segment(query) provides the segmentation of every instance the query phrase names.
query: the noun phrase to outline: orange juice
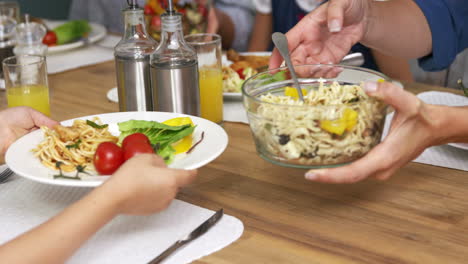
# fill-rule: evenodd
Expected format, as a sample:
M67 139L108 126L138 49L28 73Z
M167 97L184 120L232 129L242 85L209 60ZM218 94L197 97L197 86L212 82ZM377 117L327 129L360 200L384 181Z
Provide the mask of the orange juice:
M223 120L223 106L222 83L222 72L217 69L213 69L203 68L199 70L200 103L201 117L207 119L216 123L221 123Z
M28 106L34 109L39 111L48 116L50 116L49 94L47 86L43 85L25 85L15 87L7 88L7 95L8 107L24 106Z

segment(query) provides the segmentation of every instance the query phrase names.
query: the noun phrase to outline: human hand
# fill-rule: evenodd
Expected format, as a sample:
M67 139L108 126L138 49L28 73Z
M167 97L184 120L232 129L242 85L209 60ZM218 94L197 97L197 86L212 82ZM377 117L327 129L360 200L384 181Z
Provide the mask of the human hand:
M362 39L367 29L367 18L370 8L370 4L368 0L331 0L310 13L306 16L293 28L286 34L291 55L291 60L294 65L303 64L326 63L339 63L343 57L347 54L353 45ZM272 54L269 65L270 69L279 67L283 60L279 52L275 49Z
M437 118L434 118L438 106L428 105L421 101L416 96L389 82L381 83L370 82L365 84L366 93L371 96L378 98L392 106L395 110L394 116L388 134L382 142L360 159L348 165L336 168L313 170L308 171L305 176L307 180L330 183L354 183L369 177L374 177L381 180L387 179L401 167L415 158L429 146L439 144Z
M163 160L159 156L152 154L142 154L132 158L125 162L103 186L108 190L112 199L116 199L118 213L136 215L146 215L160 211L168 207L170 203L175 197L180 187L182 187L192 182L195 178L196 174L196 170L191 170L171 169L166 166Z
M42 126L46 126L51 127L59 123L49 118L43 114L31 108L22 106L20 107L8 108L0 112L0 123L2 124L0 127L0 159L2 159L8 148L11 144L19 138L28 133Z

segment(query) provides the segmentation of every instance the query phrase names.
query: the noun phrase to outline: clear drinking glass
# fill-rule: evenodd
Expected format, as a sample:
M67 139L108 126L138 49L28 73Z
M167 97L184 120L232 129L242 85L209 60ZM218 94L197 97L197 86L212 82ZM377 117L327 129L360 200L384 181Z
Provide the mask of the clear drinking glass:
M200 103L201 117L220 124L223 120L223 103L222 84L221 37L216 34L192 34L185 37L186 42L196 50L198 59L200 98Z
M15 27L19 22L20 16L19 10L19 6L17 2L9 1L1 1L0 4L0 63L6 58L14 55L13 50L15 43L14 31ZM0 66L0 87L4 88L5 86L3 78L3 72Z
M20 55L6 58L3 62L3 68L5 80L8 105L8 107L23 106L29 106L49 116L50 116L50 111L49 94L46 63L45 57L32 55Z

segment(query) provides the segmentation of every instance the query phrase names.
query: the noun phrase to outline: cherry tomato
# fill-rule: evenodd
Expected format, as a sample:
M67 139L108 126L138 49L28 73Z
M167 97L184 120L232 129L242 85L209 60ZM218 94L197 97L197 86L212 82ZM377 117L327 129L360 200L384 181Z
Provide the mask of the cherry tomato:
M57 43L57 37L55 33L56 32L51 31L47 31L47 32L42 41L45 45L52 46L56 45Z
M155 30L160 30L161 28L161 20L159 15L156 15L151 18L150 27Z
M102 175L109 175L115 172L120 166L124 161L124 154L122 149L116 144L112 142L104 142L99 144L99 145L94 156L94 165L98 173Z
M155 15L155 12L153 8L148 4L147 3L144 7L144 14L147 15Z
M125 150L127 146L136 142L142 142L146 144L151 145L149 140L147 136L145 134L141 133L136 133L126 136L122 142L122 148L125 152Z
M127 145L124 152L124 159L125 161L131 158L136 155L147 153L154 153L154 151L151 145L141 141L137 141L135 142L131 142L133 143Z

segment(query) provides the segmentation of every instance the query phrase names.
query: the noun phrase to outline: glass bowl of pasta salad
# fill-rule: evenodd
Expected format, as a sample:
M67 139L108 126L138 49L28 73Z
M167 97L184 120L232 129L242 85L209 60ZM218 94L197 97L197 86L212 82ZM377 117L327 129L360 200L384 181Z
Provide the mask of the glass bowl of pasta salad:
M391 81L388 77L378 72L363 68L350 66L317 64L318 65L301 65L295 66L302 92L304 96L304 101L300 100L297 89L293 85L290 73L287 68L280 68L256 74L244 82L242 87L243 101L257 150L261 157L277 165L302 168L316 168L340 166L353 161L363 156L380 142L385 121L387 106L376 98L370 97L364 92L362 86L365 81Z

